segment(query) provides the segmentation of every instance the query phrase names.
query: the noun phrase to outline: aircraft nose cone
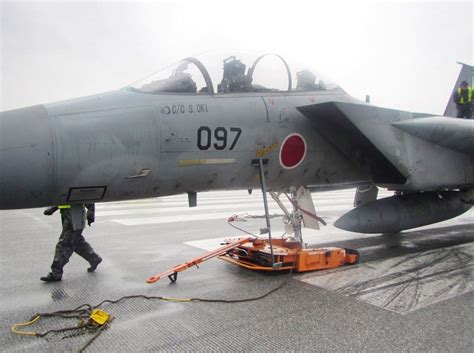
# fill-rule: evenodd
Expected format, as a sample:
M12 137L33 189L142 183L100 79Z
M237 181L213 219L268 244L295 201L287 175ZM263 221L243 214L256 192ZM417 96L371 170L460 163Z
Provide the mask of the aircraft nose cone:
M44 196L52 187L52 160L53 150L52 133L48 113L44 106L39 105L30 107L8 111L0 113L0 159L1 163L0 174L0 209L21 208L28 201L30 207L44 204Z

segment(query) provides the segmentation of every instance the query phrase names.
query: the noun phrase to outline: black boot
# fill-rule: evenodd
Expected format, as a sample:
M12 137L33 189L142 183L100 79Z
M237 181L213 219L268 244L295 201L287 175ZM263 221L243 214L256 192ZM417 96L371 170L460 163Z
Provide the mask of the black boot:
M55 274L51 272L46 276L40 278L41 281L48 282L57 282L61 281L62 277L61 275Z
M98 258L94 261L90 262L90 266L91 265L87 270L87 272L94 272L98 266L102 261L102 259L99 255Z

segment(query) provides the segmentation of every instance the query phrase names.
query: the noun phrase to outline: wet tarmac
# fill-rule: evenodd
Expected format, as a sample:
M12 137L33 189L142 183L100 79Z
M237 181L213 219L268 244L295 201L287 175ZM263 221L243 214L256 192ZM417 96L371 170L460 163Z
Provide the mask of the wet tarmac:
M327 271L299 274L252 272L218 260L212 260L180 274L176 284L164 279L154 284L146 284L146 278L192 258L218 245L222 239L243 234L227 224L227 218L235 213L241 217L234 225L251 232L257 232L264 223L264 219L250 217L263 215L260 192L249 195L244 191L203 193L198 195L198 208L188 209L186 196L97 205L97 222L83 233L104 260L95 273L86 273L88 264L77 255L73 255L61 282L50 284L41 283L39 278L48 272L60 228L59 215L43 216L42 209L0 211L1 252L0 347L4 352L77 352L91 337L90 331L79 334L52 334L44 338L16 335L9 330L12 324L29 320L33 314L73 308L85 303L97 304L103 300L138 294L180 298L241 299L259 296L285 283L281 289L258 301L239 303L168 302L156 300L132 299L116 304L105 304L102 308L114 316L113 323L85 350L91 352L211 351L339 351L398 352L415 351L446 352L471 352L474 342L474 209L452 220L395 235L370 235L345 232L332 227L332 223L351 206L354 190L313 193L317 213L329 223L319 231L304 230L304 240L310 245L331 245L358 249L361 254L360 264ZM77 324L75 320L51 319L24 329L43 332L51 328ZM272 221L274 237L283 234L283 224L276 216ZM277 214L282 212L272 203L271 212Z

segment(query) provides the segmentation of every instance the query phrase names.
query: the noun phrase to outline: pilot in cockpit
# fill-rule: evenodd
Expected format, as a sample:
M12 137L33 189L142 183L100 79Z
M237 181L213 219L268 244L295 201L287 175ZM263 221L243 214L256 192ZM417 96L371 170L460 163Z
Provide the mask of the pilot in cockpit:
M234 56L232 56L224 60L224 70L222 81L218 85L218 92L241 92L248 91L250 87L250 83L245 73L246 65L244 64Z
M161 92L184 93L197 93L197 86L193 79L191 74L185 72L188 68L188 62L184 61L174 69L170 77L166 79L154 81L148 84L144 85L141 89L149 92Z
M196 93L197 89L196 83L194 81L191 74L185 72L188 68L188 62L184 61L173 71L171 76L168 80L168 84L171 86L169 90L173 92L192 93Z
M318 90L322 89L321 85L316 83L316 76L309 70L304 70L297 72L297 83L296 90L299 91L309 91Z

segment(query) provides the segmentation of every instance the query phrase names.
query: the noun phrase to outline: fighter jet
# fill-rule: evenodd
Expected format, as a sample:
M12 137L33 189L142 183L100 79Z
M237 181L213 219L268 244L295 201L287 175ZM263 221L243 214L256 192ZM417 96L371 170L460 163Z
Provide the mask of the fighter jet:
M277 191L300 187L315 188L329 186L358 187L354 202L356 206L334 224L345 230L366 233L395 232L441 221L460 215L471 208L474 200L474 120L452 119L454 107L450 96L444 116L383 108L353 98L339 86L322 78L309 67L291 67L280 55L266 54L247 62L236 56L223 57L208 66L196 58L188 57L146 81L110 92L3 112L0 116L0 209L32 208L53 205L129 200L189 193L191 206L196 204L196 193L211 190L248 189L258 188L260 183L255 161L262 161L264 179L269 190ZM463 64L455 88L463 79L472 84L473 67ZM377 200L378 187L393 190L394 196Z

